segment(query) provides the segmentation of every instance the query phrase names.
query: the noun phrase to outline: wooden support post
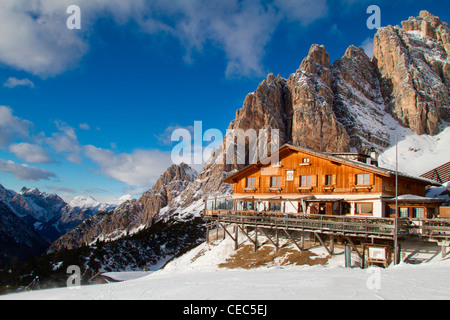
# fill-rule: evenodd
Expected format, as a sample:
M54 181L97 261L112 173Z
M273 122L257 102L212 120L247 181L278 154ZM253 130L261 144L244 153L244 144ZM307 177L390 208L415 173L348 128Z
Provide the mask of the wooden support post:
M318 239L321 244L326 250L329 254L331 256L333 256L333 254L330 250L326 245L323 240L317 232L314 232L315 237Z
M266 238L267 237L270 242L276 247L276 251L278 252L277 243L271 239L271 237L266 232L263 228L259 228L259 229L263 234Z
M235 243L235 250L237 250L238 249L237 242L238 241L237 236L237 232L235 237L233 237L233 235L225 228L227 227L223 226L224 227L224 231L226 232L223 232L229 235L227 236L231 236L230 237ZM235 227L236 229L237 224Z
M279 231L277 227L276 232L276 243L275 248L276 246L276 251L278 254L279 248Z
M332 255L334 255L334 235L330 235L330 250Z
M289 240L296 245L298 249L302 252L304 251L303 247L301 247L289 233L286 229L283 229L283 230L286 234L287 235Z
M256 252L258 248L258 228L256 224L255 226L255 234L254 247L254 251Z
M447 241L441 241L443 242L439 243L441 246L441 257L444 258L447 254L447 245L448 247L450 243Z
M301 248L304 249L304 243L305 233L302 229L301 236Z
M239 245L238 240L238 225L235 225L234 228L235 236L234 240L235 244L235 250L238 250Z
M358 255L362 262L364 259L364 250L362 254L361 254L355 245L352 241L350 237L346 236L347 241L348 241L352 248Z
M206 242L209 243L209 230L210 232L209 224L207 224L206 231Z
M250 237L249 233L240 226L237 227L242 231L243 234L247 236L248 240L254 244L255 244L253 239Z

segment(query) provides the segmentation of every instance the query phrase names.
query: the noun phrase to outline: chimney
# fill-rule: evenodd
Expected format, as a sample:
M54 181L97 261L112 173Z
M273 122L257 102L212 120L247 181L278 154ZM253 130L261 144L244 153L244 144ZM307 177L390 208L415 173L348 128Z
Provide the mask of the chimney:
M372 147L370 152L371 164L377 166L378 166L378 161L379 155L377 151Z

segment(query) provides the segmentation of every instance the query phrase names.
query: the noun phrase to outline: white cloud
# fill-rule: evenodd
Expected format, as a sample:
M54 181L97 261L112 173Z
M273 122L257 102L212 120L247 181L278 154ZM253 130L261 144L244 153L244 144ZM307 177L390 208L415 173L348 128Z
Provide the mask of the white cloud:
M73 163L79 164L83 161L79 154L81 153L82 147L78 140L76 133L74 128L61 121L55 121L55 123L59 131L59 132L52 133L52 136L45 139L45 142L57 152L64 154L65 158L69 161Z
M109 150L98 148L92 145L84 146L84 155L98 165L100 169L99 173L104 174L114 179L125 183L130 186L136 186L141 187L153 185L159 177L171 164L171 157L170 152L164 152L156 150L136 150L130 154L125 153L117 154Z
M0 63L44 77L57 75L77 65L88 51L93 25L101 18L112 17L116 24L123 25L130 21L135 21L140 27L142 32L149 34L160 34L178 39L185 49L185 61L191 63L195 53L202 53L206 44L211 44L224 52L227 60L226 75L230 77L260 75L264 72L262 62L265 52L265 48L279 24L283 21L298 22L304 26L327 15L328 10L326 0L273 0L262 3L255 0L174 0L170 1L162 0L147 1L143 0L96 0L78 0L77 4L81 9L81 30L67 30L66 21L69 16L66 12L67 7L73 4L73 0L43 0L31 2L27 0L1 0L0 5Z
M83 130L90 130L90 126L86 123L81 123L80 125L79 123L79 128Z
M373 58L374 44L374 39L372 38L367 38L361 45L361 46L364 50L366 54L369 58Z
M19 158L27 162L32 163L50 163L53 161L49 155L42 147L35 145L27 143L20 143L18 144L13 144L9 146L9 151L15 154Z
M81 147L74 129L68 125L60 121L56 121L55 123L60 132L52 133L52 137L47 138L47 142L55 151L60 152L69 152L77 154L81 152Z
M0 172L10 173L14 175L16 179L21 180L33 182L41 180L50 180L50 178L56 178L56 174L52 172L45 170L41 168L34 167L24 164L18 164L12 161L7 161L0 158Z
M4 86L10 88L14 88L18 86L27 86L31 88L34 88L34 84L31 80L27 79L18 79L14 77L10 77L4 84Z
M30 121L19 118L13 115L12 109L6 106L0 106L0 148L6 147L13 139L18 138L27 138L29 135L29 131L33 124Z

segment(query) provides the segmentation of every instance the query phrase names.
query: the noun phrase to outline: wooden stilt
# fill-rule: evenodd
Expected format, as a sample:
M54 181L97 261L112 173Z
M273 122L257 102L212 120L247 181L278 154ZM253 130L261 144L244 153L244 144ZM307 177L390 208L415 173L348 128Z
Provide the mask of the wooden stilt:
M323 240L317 232L314 232L315 237L318 239L321 244L326 250L329 254L331 256L333 256L333 254L330 250L326 245Z
M283 230L287 236L290 241L291 242L295 244L298 249L302 252L304 251L304 248L300 246L297 242L289 233L286 229L283 229Z
M254 251L256 252L258 248L258 228L256 224L255 226L255 234L254 247Z
M356 246L352 241L350 237L347 236L345 237L346 239L349 243L352 248L358 255L361 260L363 259L363 257L361 253L359 251Z
M267 238L276 248L277 253L278 251L278 247L277 242L272 240L272 239L269 235L263 228L259 228L259 229L264 236L267 237Z
M236 225L234 226L235 238L234 237L235 245L235 250L238 250L239 245L238 240L238 225Z
M334 241L335 243L334 239L334 235L330 235L330 250L332 255L334 255Z

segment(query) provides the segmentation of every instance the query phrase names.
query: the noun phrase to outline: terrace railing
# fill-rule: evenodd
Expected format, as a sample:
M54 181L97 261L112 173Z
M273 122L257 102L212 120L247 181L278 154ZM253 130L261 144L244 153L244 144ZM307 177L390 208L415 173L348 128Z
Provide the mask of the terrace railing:
M294 215L244 211L240 212L232 212L226 211L209 218L223 223L236 223L241 225L276 228L333 234L337 234L345 236L357 236L381 238L393 238L395 231L395 219L391 218L376 218L368 216L339 216L317 215L306 215L302 214ZM398 235L407 234L407 223L399 218L398 229Z

